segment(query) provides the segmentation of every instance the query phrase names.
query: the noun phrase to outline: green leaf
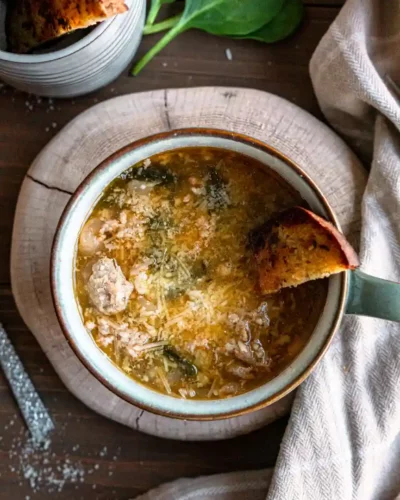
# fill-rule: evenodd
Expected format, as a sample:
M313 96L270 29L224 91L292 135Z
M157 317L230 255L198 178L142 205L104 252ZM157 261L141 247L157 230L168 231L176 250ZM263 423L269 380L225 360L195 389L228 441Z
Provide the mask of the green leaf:
M157 54L172 40L181 33L191 28L198 28L211 33L219 35L238 36L254 32L272 20L279 12L284 4L284 0L186 0L185 8L179 21L135 66L132 73L136 76L150 60Z
M178 365L185 374L190 377L194 377L198 375L198 370L196 366L192 363L184 358L175 350L171 347L164 347L164 355L170 359L178 364Z
M243 36L235 37L240 38L252 39L267 43L274 43L287 37L293 33L302 21L304 12L304 8L302 0L286 0L282 9L273 20L266 24L258 30Z
M146 22L146 26L150 26L154 23L157 16L163 4L166 4L175 2L177 0L152 0L151 2L151 6L149 12Z
M279 12L284 4L284 0L186 0L186 5L183 16L190 27L201 29L207 32L218 35L243 35L251 32L261 27L273 19Z

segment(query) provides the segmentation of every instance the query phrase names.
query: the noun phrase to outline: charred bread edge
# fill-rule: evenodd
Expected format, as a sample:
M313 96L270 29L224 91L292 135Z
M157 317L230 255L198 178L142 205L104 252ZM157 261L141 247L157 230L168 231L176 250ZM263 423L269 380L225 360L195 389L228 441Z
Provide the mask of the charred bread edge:
M310 223L318 227L322 227L328 232L339 247L342 253L343 265L349 269L354 269L360 266L359 259L355 251L342 233L337 230L334 225L321 217L306 209L299 206L295 206L277 214L264 224L249 234L249 244L253 249L258 260L262 260L262 253L269 236L274 228L280 225L288 227L306 223Z

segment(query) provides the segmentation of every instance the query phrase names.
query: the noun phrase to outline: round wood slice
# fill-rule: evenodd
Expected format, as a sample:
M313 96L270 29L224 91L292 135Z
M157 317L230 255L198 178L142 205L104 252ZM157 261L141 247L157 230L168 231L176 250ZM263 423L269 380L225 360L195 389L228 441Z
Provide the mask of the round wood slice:
M11 271L13 292L22 317L37 339L64 383L74 395L95 411L135 429L161 437L186 440L225 439L249 432L266 424L288 412L292 400L290 396L269 407L240 417L211 422L182 421L155 415L139 409L114 395L91 375L74 354L61 331L53 307L49 283L49 256L56 226L65 205L78 185L96 165L118 149L139 138L170 129L186 127L210 127L226 129L250 135L275 147L291 158L307 171L321 187L338 216L345 234L356 244L360 228L360 206L366 178L363 168L344 142L322 123L300 108L274 95L249 89L211 87L157 91L121 96L99 104L81 114L70 123L46 146L33 163L22 185L16 212L12 246Z

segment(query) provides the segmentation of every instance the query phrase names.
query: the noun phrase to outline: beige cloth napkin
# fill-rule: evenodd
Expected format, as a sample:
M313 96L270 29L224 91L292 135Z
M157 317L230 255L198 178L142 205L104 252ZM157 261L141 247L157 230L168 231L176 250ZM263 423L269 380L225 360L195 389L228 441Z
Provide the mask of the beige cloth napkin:
M247 499L288 500L394 500L400 492L400 325L368 318L348 317L324 359L297 392L275 470L227 474L191 480L180 480L141 496L139 500L243 500ZM361 244L361 258L363 271L385 278L400 281L400 98L393 90L396 84L400 85L400 0L348 0L316 50L310 65L311 77L320 106L329 122L352 146L370 167L370 174L363 200L363 214Z

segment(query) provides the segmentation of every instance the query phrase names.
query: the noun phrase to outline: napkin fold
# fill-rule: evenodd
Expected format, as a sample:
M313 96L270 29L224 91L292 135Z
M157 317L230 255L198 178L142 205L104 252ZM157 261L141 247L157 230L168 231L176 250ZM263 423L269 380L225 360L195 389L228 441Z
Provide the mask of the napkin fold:
M300 500L389 500L400 499L400 325L370 318L346 317L325 357L308 379L298 389L275 469L219 475L189 480L179 480L140 496L138 500L234 500L239 499ZM400 282L400 89L400 2L396 0L348 0L315 51L310 64L311 79L321 108L328 121L362 158L371 170L362 203L362 226L360 253L363 272Z

